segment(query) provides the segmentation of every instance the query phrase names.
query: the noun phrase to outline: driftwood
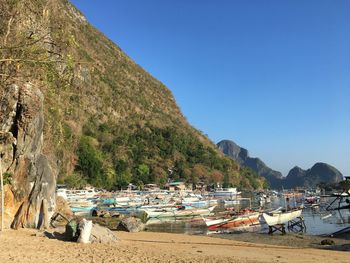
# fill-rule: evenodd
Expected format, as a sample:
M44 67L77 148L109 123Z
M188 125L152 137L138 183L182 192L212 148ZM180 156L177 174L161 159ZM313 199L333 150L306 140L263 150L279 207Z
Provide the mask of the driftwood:
M51 218L50 222L50 226L54 228L56 227L55 223L60 221L58 220L61 218L63 218L68 223L71 221L68 218L61 213L59 212L55 212L53 216Z

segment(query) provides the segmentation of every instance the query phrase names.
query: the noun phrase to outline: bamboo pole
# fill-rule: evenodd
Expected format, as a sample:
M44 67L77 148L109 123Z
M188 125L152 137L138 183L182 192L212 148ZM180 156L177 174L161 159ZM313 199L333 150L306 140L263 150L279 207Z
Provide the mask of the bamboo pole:
M3 232L4 226L4 188L3 181L2 164L2 159L4 154L2 153L0 153L0 170L1 186L1 232Z

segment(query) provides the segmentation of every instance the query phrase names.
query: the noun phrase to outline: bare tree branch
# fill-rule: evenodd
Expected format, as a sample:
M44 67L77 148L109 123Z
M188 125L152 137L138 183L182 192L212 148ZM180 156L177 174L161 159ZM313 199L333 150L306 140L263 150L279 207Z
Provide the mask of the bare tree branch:
M60 60L41 60L27 59L17 58L19 59L12 58L8 58L6 59L0 59L0 62L25 62L42 63L65 63L68 61ZM93 64L92 62L82 61L75 61L74 64Z
M64 63L64 61L62 60L59 61L55 60L40 60L24 59L15 59L9 58L7 59L0 59L0 62L25 62L42 63L60 63L58 62Z
M28 43L24 43L20 45L16 46L13 46L7 47L6 48L5 43L3 47L0 47L0 50L9 50L20 49L26 47L31 46L37 43L46 38L49 34L49 33L47 34L42 36L38 39L32 42ZM43 41L45 42L43 43L49 43L47 42Z
M7 43L7 39L9 35L11 30L11 26L13 22L13 16L11 16L8 22L7 27L7 31L4 37L4 40L3 43L5 47Z

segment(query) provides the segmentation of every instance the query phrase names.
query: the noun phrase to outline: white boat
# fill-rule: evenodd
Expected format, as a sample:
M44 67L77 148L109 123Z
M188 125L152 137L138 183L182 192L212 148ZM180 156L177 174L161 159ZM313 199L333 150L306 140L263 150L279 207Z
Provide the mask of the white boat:
M237 200L223 200L222 202L225 206L229 206L238 205L240 204L240 199L235 199Z
M295 209L297 210L293 210L284 212L280 211L280 212L267 213L263 213L262 215L267 225L271 226L279 224L283 224L289 221L301 216L302 210L303 209Z
M141 211L143 211L147 214L148 218L162 218L169 217L173 218L190 217L207 216L214 210L215 206L213 206L206 209L184 209L180 208L176 209L165 209L155 210L141 209Z
M237 188L216 188L212 194L215 198L230 198L230 200L231 200L241 194L241 192L239 192L238 193Z
M213 200L202 200L194 201L184 200L180 203L184 206L189 206L199 208L208 207L213 206L218 204L218 201L215 199L211 199Z
M114 200L114 204L120 206L127 207L131 207L142 206L145 202L145 200L141 198L137 197L115 197Z
M98 195L98 191L97 193L94 188L89 188L81 190L70 190L63 188L61 188L56 191L57 196L60 196L64 198L65 200L70 201L74 201L84 199L94 198Z
M215 219L207 218L203 217L203 221L204 221L207 227L211 227L210 226L222 224L230 220L230 218L219 218Z
M189 197L184 197L182 198L182 202L189 203L193 202L197 202L203 199L197 196L187 196Z

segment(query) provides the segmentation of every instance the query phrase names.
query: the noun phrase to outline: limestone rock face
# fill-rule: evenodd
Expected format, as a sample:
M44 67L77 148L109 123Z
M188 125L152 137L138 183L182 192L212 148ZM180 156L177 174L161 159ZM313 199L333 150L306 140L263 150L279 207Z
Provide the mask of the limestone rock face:
M336 184L343 180L343 175L334 167L326 163L316 163L312 168L305 170L297 166L291 169L286 177L282 177L281 173L270 168L262 161L258 158L251 158L249 155L247 150L239 146L232 141L224 140L217 144L218 148L226 155L240 163L243 166L248 167L255 171L257 174L266 178L272 188L279 189L282 187L289 189L297 187L315 187L322 183L329 184Z
M299 186L311 187L315 187L319 184L323 183L330 184L334 184L338 183L343 180L343 175L334 167L328 164L324 163L316 163L311 169L304 170L299 167L295 167L291 169L286 178L285 183L285 187L291 188Z
M43 114L43 96L40 90L33 85L28 83L23 85L11 85L5 89L5 94L0 102L0 150L4 155L2 165L2 172L11 176L11 184L10 189L13 194L13 200L10 205L9 211L15 210L15 213L11 213L7 215L12 223L12 227L17 228L20 226L25 227L38 227L43 224L44 218L50 216L53 212L55 204L55 196L56 180L51 168L46 157L42 152L44 119Z
M217 145L220 150L226 155L238 162L243 166L251 169L255 171L259 175L266 178L272 188L280 188L282 184L282 174L279 172L272 169L266 165L263 161L258 158L253 158L249 156L248 150L241 147L232 141L228 140L221 140Z
M13 215L18 211L20 204L18 204L15 200L14 195L11 189L10 185L6 184L4 187L4 193L5 197L4 200L4 204L6 208L4 212L5 213L4 224L5 228L9 228L11 225L13 219ZM0 217L1 219L1 214Z

